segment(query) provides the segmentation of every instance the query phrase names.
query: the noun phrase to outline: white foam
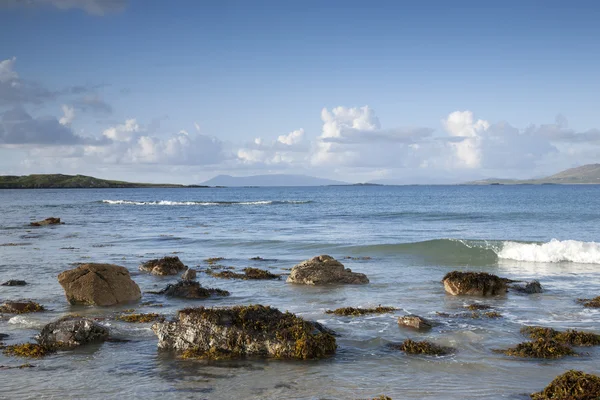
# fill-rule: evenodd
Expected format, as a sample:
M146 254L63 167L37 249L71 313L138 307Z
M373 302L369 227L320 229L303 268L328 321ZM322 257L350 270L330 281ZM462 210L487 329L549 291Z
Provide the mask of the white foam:
M600 264L600 243L592 242L585 242L573 240L566 240L562 241L553 239L549 242L540 244L532 244L513 242L504 242L502 248L497 254L500 259L507 259L530 262L550 263L567 262L590 264Z
M9 319L8 322L10 324L20 325L29 328L33 328L38 326L39 322L38 321L24 316L18 315Z

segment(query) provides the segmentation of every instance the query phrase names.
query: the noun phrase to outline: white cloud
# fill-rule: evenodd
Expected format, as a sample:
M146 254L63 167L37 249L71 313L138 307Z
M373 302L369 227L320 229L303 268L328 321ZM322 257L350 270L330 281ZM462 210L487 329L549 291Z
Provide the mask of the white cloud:
M490 122L483 120L474 121L473 112L468 111L457 111L450 113L446 119L441 121L449 135L463 139L457 142L451 142L450 146L454 149L459 166L463 166L469 168L476 168L480 166L481 162L481 141L480 134L486 131L490 126Z
M124 124L120 124L109 128L104 131L103 134L105 137L114 141L124 142L128 142L132 140L136 134L136 133L140 132L140 127L135 118L126 120Z
M12 57L12 58L0 61L0 82L5 83L17 80L19 76L15 70L14 72L14 66L16 62L16 57Z
M292 132L287 135L280 135L277 140L280 143L290 146L300 143L303 139L304 137L304 129L300 129Z
M11 7L15 7L19 6L26 7L38 7L49 6L57 8L61 10L79 9L84 11L91 15L102 16L108 13L123 11L127 5L128 1L126 0L24 0L3 0L0 4L0 6Z
M62 109L64 114L65 115L58 120L61 125L70 126L75 117L75 112L74 108L67 105L62 105Z

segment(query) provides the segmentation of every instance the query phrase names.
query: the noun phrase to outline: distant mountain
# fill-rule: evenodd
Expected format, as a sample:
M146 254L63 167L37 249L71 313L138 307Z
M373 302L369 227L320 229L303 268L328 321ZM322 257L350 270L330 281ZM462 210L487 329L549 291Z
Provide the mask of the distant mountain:
M167 184L159 184L133 183L121 181L99 179L93 177L81 175L43 174L38 175L16 176L0 176L0 189L26 189L49 188L133 188L156 187L187 187L183 185Z
M480 185L503 184L586 184L600 184L600 164L589 164L578 167L569 169L547 177L527 180L501 179L489 179L473 181L464 183L468 185Z
M302 175L276 174L270 174L268 175L258 175L242 177L235 177L228 175L220 175L202 183L202 185L213 186L231 186L236 187L245 186L315 186L338 185L346 185L347 183L339 181Z

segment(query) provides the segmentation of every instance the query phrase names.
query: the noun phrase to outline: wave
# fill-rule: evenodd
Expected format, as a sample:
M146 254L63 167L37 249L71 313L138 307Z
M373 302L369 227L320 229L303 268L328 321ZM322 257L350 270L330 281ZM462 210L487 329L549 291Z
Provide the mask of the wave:
M272 205L295 204L307 204L312 202L310 201L289 200L257 201L243 201L239 202L225 201L172 201L168 200L152 201L140 201L118 200L102 200L101 203L113 205L126 205L149 206L221 206L244 205L258 206L259 205Z
M399 254L416 255L428 261L448 264L485 265L496 263L500 260L511 260L523 262L544 263L562 263L566 262L586 264L600 264L600 243L571 240L562 241L554 239L548 242L540 243L508 241L475 240L453 239L437 239L421 242L359 246L350 248L351 251L362 254L374 255L381 254Z

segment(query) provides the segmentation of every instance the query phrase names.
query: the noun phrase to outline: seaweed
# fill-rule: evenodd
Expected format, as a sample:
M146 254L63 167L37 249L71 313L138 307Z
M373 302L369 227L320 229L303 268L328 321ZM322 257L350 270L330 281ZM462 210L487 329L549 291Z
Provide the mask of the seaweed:
M600 396L600 377L575 370L570 370L558 376L541 392L531 394L532 400L597 400Z
M484 317L493 319L497 318L501 318L502 316L501 314L495 311L484 312L483 315Z
M367 308L369 309L348 307L340 308L333 310L327 310L326 313L329 314L333 314L343 316L359 316L367 314L373 314L388 313L396 311L397 309L393 307L387 307L379 305L378 307L374 308Z
M579 302L583 304L584 307L593 308L600 308L600 296L598 296L592 299L579 299Z
M551 328L547 328L536 326L527 326L522 328L520 332L524 335L532 339L541 339L554 340L565 345L578 346L593 346L600 345L600 335L594 333L577 331L575 330L569 330L562 332Z
M218 263L220 261L224 260L224 258L222 257L211 257L213 258L208 258L204 260L207 264L212 265Z
M455 350L453 348L441 346L435 344L427 341L414 341L410 339L406 339L403 343L399 344L393 344L389 346L394 349L400 350L408 354L434 355L439 356L446 355L451 353Z
M115 318L121 321L133 323L145 323L157 321L162 322L165 320L165 317L162 315L154 313L141 313L137 314L120 315Z
M40 358L52 353L57 352L55 348L51 346L42 345L34 343L25 343L21 344L17 344L4 347L3 353L8 356L13 356L29 358Z
M464 307L467 308L467 309L472 311L483 310L487 310L492 308L492 307L486 304L478 303L473 303L466 306Z
M496 351L510 356L528 358L537 358L552 359L561 358L565 356L576 355L576 354L569 346L552 339L545 338L541 338L533 341L520 343L514 347L503 350L498 350Z
M320 358L334 353L337 346L334 338L331 334L315 330L315 325L289 312L284 313L272 307L259 305L251 305L247 306L236 306L228 308L208 308L202 307L179 310L179 315L185 315L194 319L205 320L217 325L227 325L248 333L273 334L279 341L290 341L294 342L291 354L287 353L275 354L275 358L285 358L290 357L302 359ZM198 349L193 349L183 353L182 356L198 358L221 358L225 357L222 349L211 350L205 351ZM243 351L233 345L230 356L239 356Z
M206 273L213 277L225 279L257 280L280 279L280 275L274 274L266 270L256 268L248 267L243 270L243 274L234 272L227 270L226 271L214 272L210 270L207 270Z
M44 307L38 303L33 301L21 300L19 301L8 301L1 305L0 306L0 313L23 314L27 313L40 312L45 311Z

